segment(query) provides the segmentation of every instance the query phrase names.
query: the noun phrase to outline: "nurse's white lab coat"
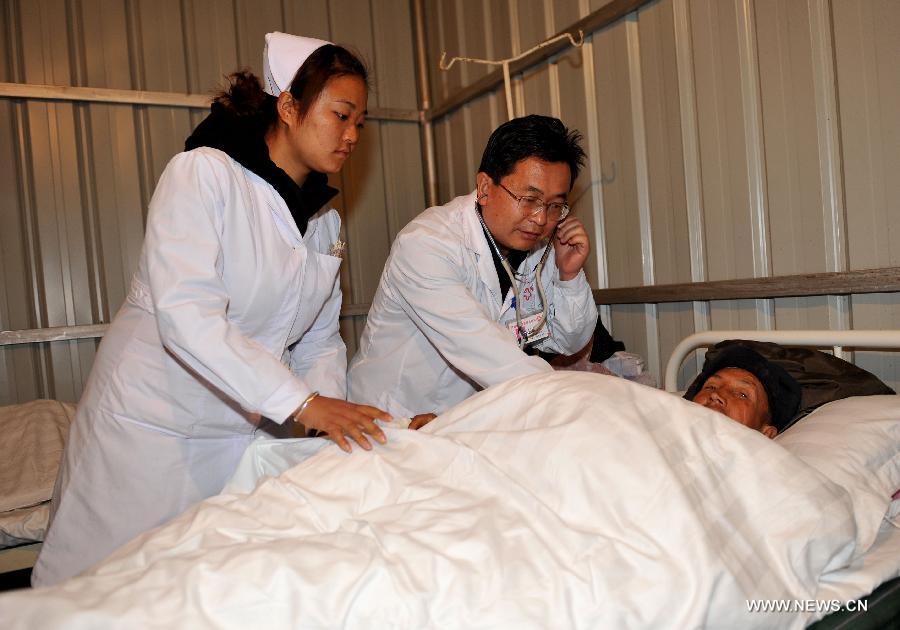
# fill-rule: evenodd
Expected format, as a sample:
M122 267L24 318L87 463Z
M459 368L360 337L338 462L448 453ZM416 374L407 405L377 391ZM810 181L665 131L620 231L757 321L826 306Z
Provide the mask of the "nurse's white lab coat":
M312 391L342 399L345 395L346 349L337 329L340 308L339 259L327 253L338 238L340 219L334 209L315 214L302 238L286 204L270 185L217 149L201 148L174 156L163 174L151 201L144 247L130 293L101 344L75 418L54 493L52 522L33 574L34 585L49 585L85 570L136 535L161 524L193 504L222 490L246 447L260 431L284 421Z
M502 297L496 269L475 208L476 196L474 192L440 206L427 209L406 226L395 239L369 314L358 352L351 363L348 375L348 398L354 402L372 404L400 418L423 413L440 413L483 388L524 375L553 370L545 360L522 352L507 324L515 321L511 292ZM587 345L597 322L597 309L583 271L570 281L561 281L552 250L541 273L548 304L548 325L552 336L535 345L541 350L570 355ZM534 270L543 252L543 246L530 253L518 269L527 274Z

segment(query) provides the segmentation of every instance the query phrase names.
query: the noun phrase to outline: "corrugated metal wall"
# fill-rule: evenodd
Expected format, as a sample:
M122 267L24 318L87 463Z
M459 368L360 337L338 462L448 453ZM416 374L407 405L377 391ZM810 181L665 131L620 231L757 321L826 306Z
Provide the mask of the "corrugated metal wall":
M893 0L658 0L588 38L583 48L570 50L514 79L517 112L555 114L583 133L591 161L574 189L575 207L595 239L588 277L597 288L900 266L900 178L893 176L900 166L900 4ZM201 109L24 98L0 98L0 206L0 330L106 322L122 302L140 250L147 203L160 172L204 113ZM370 62L376 85L369 107L416 109L413 27L409 0L34 0L5 0L0 25L0 82L207 94L225 74L242 65L258 69L264 32L280 29L355 45ZM361 145L336 182L350 246L344 270L345 303L351 307L370 302L393 235L424 207L420 132L416 123L370 120ZM687 333L708 328L897 328L900 324L900 295L872 295L607 307L602 310L613 331L659 373L674 344ZM424 0L432 103L437 104L490 71L485 66L457 65L449 73L436 70L441 53L500 59L525 50L607 3L599 0ZM93 360L94 340L0 349L0 404L46 396L76 401ZM485 139L506 116L502 92L493 92L435 121L440 201L470 191ZM900 360L888 353L857 353L856 361L899 384ZM365 317L342 322L351 354Z
M140 252L147 204L161 171L205 112L196 108L0 98L0 259L0 329L23 329L108 322L123 300ZM284 0L4 0L0 20L0 82L200 94L209 94L226 74L246 65L260 74L264 33L277 30L324 38L355 47L369 63L375 84L368 107L418 110L410 5L407 0L322 0L299 2ZM400 227L425 206L419 128L415 122L369 120L357 150L335 183L343 192L334 202L344 216L348 253L344 267L345 305L370 303L391 240ZM77 401L95 353L94 339L0 349L0 405L42 397ZM344 332L352 353L363 321L361 317L344 319Z
M588 37L582 49L571 49L513 80L517 113L554 114L584 134L591 164L575 186L576 209L595 239L588 275L594 287L618 287L888 267L900 264L900 138L900 3L892 0L658 0ZM614 335L643 356L658 375L675 344L685 335L704 329L900 328L900 294L618 306L603 309ZM442 53L496 59L518 54L608 3L588 0L432 0L427 3L429 58L435 68ZM481 151L492 128L507 118L501 88L435 121L440 199L471 191ZM490 70L471 64L432 74L433 101L437 104ZM856 362L899 384L900 361L895 353L857 353ZM682 369L683 380L696 372L691 360Z

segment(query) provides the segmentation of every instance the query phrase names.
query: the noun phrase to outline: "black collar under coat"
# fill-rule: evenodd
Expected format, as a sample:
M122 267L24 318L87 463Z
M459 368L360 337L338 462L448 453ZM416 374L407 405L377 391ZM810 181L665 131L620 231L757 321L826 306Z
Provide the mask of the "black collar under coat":
M205 146L223 151L240 164L270 184L286 203L301 234L305 233L309 219L318 212L320 208L338 193L337 189L327 185L327 174L311 171L301 188L287 174L270 159L265 137L265 129L229 113L217 104L213 104L211 112L194 130L185 143L185 151Z
M505 299L506 295L512 286L509 276L504 268L499 254L491 244L492 237L488 232L486 226L482 224L484 235L494 263L495 270L497 274L500 288L500 298L501 306ZM518 268L528 255L529 251L510 250L506 257L515 275L518 273Z

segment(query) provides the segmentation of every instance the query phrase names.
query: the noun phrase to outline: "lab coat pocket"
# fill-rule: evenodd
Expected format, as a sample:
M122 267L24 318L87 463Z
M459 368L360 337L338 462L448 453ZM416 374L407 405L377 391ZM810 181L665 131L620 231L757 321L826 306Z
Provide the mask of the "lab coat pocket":
M340 297L340 289L337 285L341 259L334 256L320 253L310 249L303 273L303 289L297 321L292 329L303 335L314 323L330 299L335 296L335 290Z

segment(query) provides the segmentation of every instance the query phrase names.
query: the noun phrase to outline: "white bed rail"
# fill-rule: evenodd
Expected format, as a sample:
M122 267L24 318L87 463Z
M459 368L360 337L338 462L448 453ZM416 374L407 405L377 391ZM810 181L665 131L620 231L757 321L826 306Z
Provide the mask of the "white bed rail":
M700 347L710 346L727 339L744 339L777 343L788 346L831 347L839 357L844 347L882 349L900 349L900 330L717 330L696 333L687 337L676 346L667 363L665 374L665 389L671 392L676 391L678 371L682 363L689 353Z

